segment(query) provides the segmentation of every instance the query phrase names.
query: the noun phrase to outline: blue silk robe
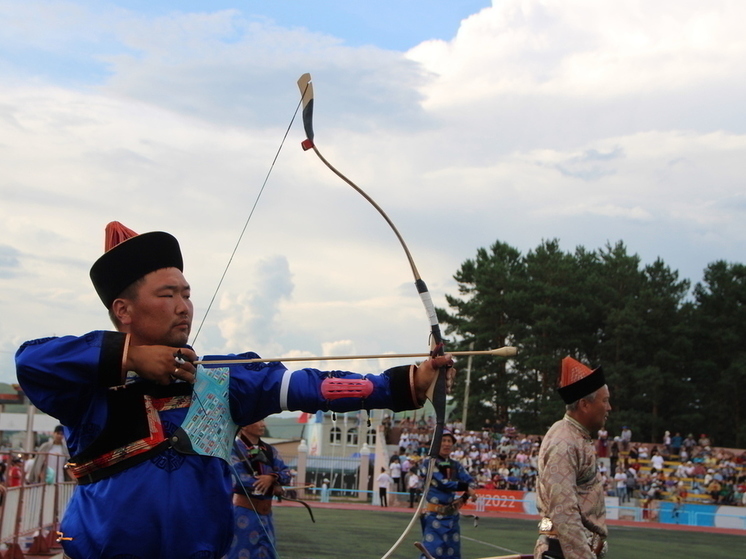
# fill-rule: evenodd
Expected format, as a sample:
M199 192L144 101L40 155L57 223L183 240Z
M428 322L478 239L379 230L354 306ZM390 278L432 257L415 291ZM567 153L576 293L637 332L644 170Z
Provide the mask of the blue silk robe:
M77 486L61 521L64 551L73 559L217 559L223 556L231 543L233 528L231 469L226 460L213 456L182 453L170 448L148 460L93 483ZM110 388L120 384L125 335L117 332L95 331L80 337L47 338L26 342L16 353L18 381L33 404L63 424L69 449L74 457L97 439L107 422ZM349 411L355 409L389 408L395 411L418 407L411 399L408 368L397 367L381 374L366 376L376 387L368 399L346 398L328 402L321 397L320 386L327 373L313 369L290 372L279 362L228 365L230 417L235 424L246 425L285 409L312 412L319 410ZM167 438L181 426L190 408L179 408L158 412ZM203 359L258 357L251 353L224 357L207 356ZM355 373L335 372L333 376L359 378Z
M423 545L435 559L461 559L459 513L451 514L440 514L436 512L426 512L420 517L423 536ZM426 502L435 505L452 505L458 496L457 492L465 492L474 481L472 477L458 461L450 459L439 459L432 477L430 487L426 488L427 492ZM427 471L430 458L423 463L423 472Z

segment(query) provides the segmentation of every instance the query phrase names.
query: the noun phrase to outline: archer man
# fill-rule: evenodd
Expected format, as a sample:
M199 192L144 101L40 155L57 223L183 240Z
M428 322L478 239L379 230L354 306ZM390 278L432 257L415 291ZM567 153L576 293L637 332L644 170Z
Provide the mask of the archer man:
M131 559L219 559L228 551L233 533L232 489L229 452L239 425L248 425L286 409L306 412L385 408L395 411L419 408L440 367L452 367L451 356L433 358L417 365L395 367L373 376L341 371L325 372L310 368L290 372L281 363L238 363L242 359L258 357L254 352L219 357L236 363L194 365L199 356L187 344L194 315L190 287L184 276L182 256L177 240L165 231L138 235L115 221L107 226L106 251L93 265L89 276L117 331L94 331L81 336L42 338L24 343L16 353L17 379L34 405L63 424L71 456L68 469L79 483L61 522L61 542L68 559L127 557ZM206 356L204 362L219 358Z

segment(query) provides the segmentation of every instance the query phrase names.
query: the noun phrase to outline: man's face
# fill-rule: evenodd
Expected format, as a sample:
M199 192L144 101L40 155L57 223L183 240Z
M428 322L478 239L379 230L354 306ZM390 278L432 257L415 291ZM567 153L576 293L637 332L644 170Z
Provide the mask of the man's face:
M444 435L441 440L440 450L439 455L445 458L449 457L452 451L453 446L454 442L452 437L449 435Z
M592 434L603 428L608 417L608 414L611 410L609 388L605 385L597 391L595 399L591 402L585 401L584 416L585 422L584 424Z
M124 331L131 333L133 344L180 346L186 345L189 337L193 315L193 305L190 299L190 287L179 269L171 267L157 270L146 275L134 299L124 299L124 309L120 317Z
M248 437L252 438L258 438L262 437L265 433L266 429L266 425L264 420L245 426L241 428L242 433Z

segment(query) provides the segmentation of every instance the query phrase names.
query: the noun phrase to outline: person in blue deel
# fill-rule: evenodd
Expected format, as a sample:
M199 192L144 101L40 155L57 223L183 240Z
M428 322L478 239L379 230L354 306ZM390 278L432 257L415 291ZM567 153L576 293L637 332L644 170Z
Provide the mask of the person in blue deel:
M283 485L288 485L291 481L290 471L275 448L260 438L265 434L266 428L265 420L241 428L234 442L231 459L233 467L234 483L233 503L234 507L234 538L225 559L234 559L257 558L271 559L280 558L277 551L272 509L273 497L283 495Z
M461 559L460 538L459 509L471 498L476 498L475 481L460 462L449 458L456 438L449 430L444 430L439 453L430 485L426 489L426 503L420 520L423 534L422 544L434 559ZM423 464L423 472L428 470L430 457Z
M233 535L232 493L230 451L239 425L247 425L284 410L299 410L310 413L320 410L346 411L379 408L397 411L421 407L440 366L453 375L451 356L431 358L418 365L397 366L377 375L361 375L344 371L326 372L309 368L291 372L280 363L239 363L243 359L259 357L254 352L202 357L204 364L195 364L199 356L187 345L193 317L190 285L184 277L180 243L169 233L157 231L139 235L115 221L107 225L105 252L93 265L89 276L115 327L113 331L93 331L83 335L41 338L24 343L16 353L17 376L24 391L36 408L60 420L71 455L68 470L78 483L61 522L61 543L69 559L113 558L142 559L220 559L227 551ZM228 360L228 364L207 363L219 359Z

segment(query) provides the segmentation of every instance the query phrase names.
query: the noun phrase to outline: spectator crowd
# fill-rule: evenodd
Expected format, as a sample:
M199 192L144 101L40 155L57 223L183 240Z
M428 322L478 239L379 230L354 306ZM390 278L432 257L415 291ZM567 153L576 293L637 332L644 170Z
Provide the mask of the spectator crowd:
M667 499L674 501L677 507L686 502L746 506L746 451L714 447L706 433L696 437L667 431L659 444L633 442L633 435L629 426L624 426L618 435L612 438L606 430L599 431L595 440L600 473L603 477L607 495L620 497L620 504L635 502L645 508L652 507L652 501ZM534 491L537 477L537 461L542 436L520 434L510 423L499 428L487 421L480 431L464 430L460 423L452 423L447 426L457 439L451 457L461 462L481 488ZM392 458L395 472L402 471L396 490L411 493L410 504L415 499L417 490L418 465L428 452L432 429L432 418L418 422L405 418L387 425L389 443L398 444L399 454Z
M481 431L466 431L460 423L451 423L446 426L453 433L456 440L451 458L459 461L476 481L480 487L486 489L503 489L525 491L534 491L537 475L537 458L541 437L520 435L512 425L507 425L498 432L487 422ZM393 460L402 462L402 478L406 485L408 476L423 474L418 469L418 465L427 454L432 433L432 419L415 424L406 418L398 424L400 431L398 441L399 455Z

